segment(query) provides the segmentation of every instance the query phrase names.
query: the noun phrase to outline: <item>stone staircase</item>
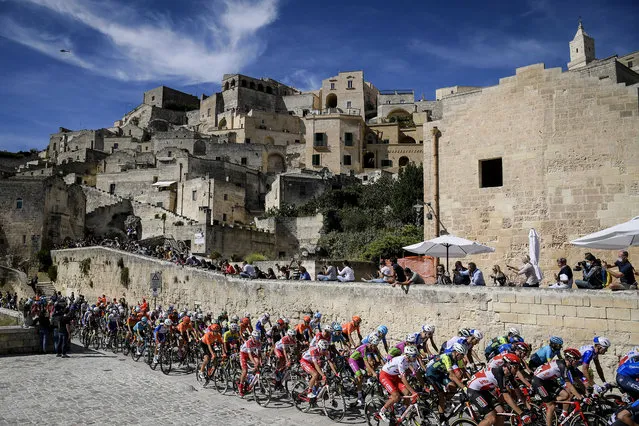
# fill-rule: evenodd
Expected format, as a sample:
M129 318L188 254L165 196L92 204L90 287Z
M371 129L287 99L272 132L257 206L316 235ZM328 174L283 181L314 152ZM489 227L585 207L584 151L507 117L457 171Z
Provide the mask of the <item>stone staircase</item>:
M43 295L47 296L51 296L57 293L56 289L54 285L50 280L48 274L40 272L38 274L38 282L36 285L36 290L39 290Z

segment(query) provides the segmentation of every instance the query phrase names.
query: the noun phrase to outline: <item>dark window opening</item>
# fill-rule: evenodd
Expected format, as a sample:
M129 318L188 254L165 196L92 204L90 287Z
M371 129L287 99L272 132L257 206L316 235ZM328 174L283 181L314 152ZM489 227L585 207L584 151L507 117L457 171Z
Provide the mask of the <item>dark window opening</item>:
M223 194L223 200L227 201L228 199L228 194Z
M344 135L345 146L353 146L353 133L347 132Z
M381 166L382 168L387 167L392 167L392 160L386 159L382 159L381 162Z
M18 198L16 201L16 209L22 209L23 207L23 200L22 198Z
M226 222L227 220L227 214L225 213L221 216L223 216L222 218L223 222Z
M633 61L628 61L628 68L632 68L633 66Z
M116 186L116 184L115 183L111 183L109 187L109 192L110 194L114 194Z
M320 164L320 154L315 154L313 155L312 156L312 165L315 166L319 166Z
M249 138L245 138L245 142L246 144L250 144L251 143L251 139Z
M345 166L349 166L352 165L352 159L351 155L344 155L343 159L343 163Z
M314 136L314 146L317 147L322 147L326 146L325 135L324 133L315 133Z
M480 180L479 184L480 188L493 187L499 187L503 186L503 175L502 158L495 158L497 159L479 160L479 176Z
M247 165L247 157L241 157L241 165Z

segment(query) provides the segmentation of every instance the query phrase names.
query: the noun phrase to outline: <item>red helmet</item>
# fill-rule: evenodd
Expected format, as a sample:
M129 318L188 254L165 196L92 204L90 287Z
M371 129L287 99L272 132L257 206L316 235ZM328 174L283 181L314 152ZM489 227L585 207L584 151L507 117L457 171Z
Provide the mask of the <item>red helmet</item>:
M311 317L307 315L303 317L304 322L309 322L311 321Z
M284 325L284 320L281 318L280 317L277 321L277 324L281 326Z
M503 361L507 364L516 365L520 365L521 363L521 359L517 355L509 353L508 353L503 356Z
M526 353L529 353L531 349L529 345L527 343L523 342L517 342L513 344L513 349L516 350L522 351Z
M213 332L220 332L221 330L221 328L219 324L214 323L209 326L209 330Z
M243 325L247 326L251 323L250 322L249 318L246 317L241 320L241 321Z
M185 324L189 324L191 320L190 317L186 316L184 316L182 320Z
M352 321L355 322L361 322L361 317L356 315L355 314L352 318Z
M574 360L581 359L582 355L580 351L576 349L572 348L568 348L564 350L564 356L566 359L570 359Z

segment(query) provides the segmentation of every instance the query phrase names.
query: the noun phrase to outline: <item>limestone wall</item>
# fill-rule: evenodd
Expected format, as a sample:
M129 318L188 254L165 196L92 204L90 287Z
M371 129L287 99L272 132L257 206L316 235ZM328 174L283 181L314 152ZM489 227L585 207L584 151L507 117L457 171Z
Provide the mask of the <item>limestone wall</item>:
M51 254L58 269L58 287L68 293L83 294L90 300L104 293L111 297L124 295L132 303L151 296L149 280L151 272L162 271L163 282L158 304L174 303L179 306L200 304L204 311L217 312L224 308L231 313L249 311L255 314L267 311L274 315L283 315L295 322L308 312L320 310L328 321L344 321L356 313L363 318L362 332L368 332L382 323L389 325L391 341L397 341L427 322L436 325L436 343L440 344L454 335L461 326L482 329L487 336L501 335L510 326L518 326L528 342L537 348L552 335L562 335L569 346L578 347L592 340L595 335L606 335L613 343L613 349L602 359L608 380L612 379L612 370L620 355L639 342L638 319L639 295L635 292L622 294L603 291L533 289L453 286L413 286L407 295L399 289L379 284L243 280L197 269L177 267L167 262L99 247L56 251ZM126 288L120 285L120 272L117 264L120 257L129 269L131 284ZM86 275L80 272L79 261L91 258L91 266Z

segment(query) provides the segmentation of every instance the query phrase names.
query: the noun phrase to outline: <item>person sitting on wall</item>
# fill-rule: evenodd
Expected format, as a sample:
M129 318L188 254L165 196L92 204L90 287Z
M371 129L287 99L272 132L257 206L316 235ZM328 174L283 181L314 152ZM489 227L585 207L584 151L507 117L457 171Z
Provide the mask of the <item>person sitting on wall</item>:
M311 276L310 275L304 266L300 266L299 271L299 280L311 280Z
M594 259L588 266L588 271L585 275L583 280L575 280L575 284L578 288L583 289L602 289L605 281L606 271L602 268L602 264L600 259Z
M339 270L337 279L341 282L353 282L355 281L355 277L354 270L350 267L350 263L346 260L344 261L343 262L343 269Z
M505 286L507 282L507 278L506 276L502 271L499 265L494 265L492 269L493 274L489 277L493 279L494 286Z
M361 280L364 282L373 283L387 283L391 284L395 282L393 269L388 265L386 260L381 259L379 265L376 278L372 278L366 279L362 278Z
M522 267L520 268L508 265L506 266L510 269L517 272L517 274L525 276L525 282L521 283L523 287L539 287L539 280L536 274L534 267L530 261L530 257L527 255L522 256Z
M324 267L323 274L318 274L317 276L317 280L322 281L337 281L337 270L335 266L333 264L328 261L324 262Z
M252 279L256 278L256 272L254 267L250 264L245 261L242 264L242 269L239 275L243 278Z
M425 284L424 279L418 273L413 271L407 266L404 270L405 277L410 277L406 281L393 283L392 286L395 287L398 283L402 289L406 293L408 293L409 286L412 284Z
M470 277L467 275L463 275L460 273L468 269L463 266L461 261L456 261L453 271L453 283L457 285L470 285Z
M639 276L639 272L636 271L628 259L628 252L624 250L618 252L618 258L613 265L606 263L604 265L610 274L615 278L621 279L620 280L619 284L615 283L610 286L611 290L636 290L638 285L637 281L635 277ZM616 267L619 271L613 271L610 269Z
M450 274L445 269L444 265L438 264L436 270L437 268L437 279L436 284L441 285L448 285L452 284L452 279L451 281Z
M556 283L548 287L550 288L563 289L571 288L573 283L573 276L572 269L567 264L566 258L557 258L557 264L560 269L559 271L555 276Z
M268 279L277 279L277 277L273 269L269 267L267 270L266 277Z

